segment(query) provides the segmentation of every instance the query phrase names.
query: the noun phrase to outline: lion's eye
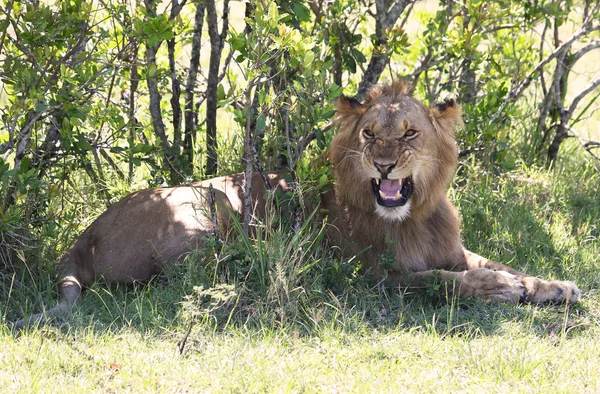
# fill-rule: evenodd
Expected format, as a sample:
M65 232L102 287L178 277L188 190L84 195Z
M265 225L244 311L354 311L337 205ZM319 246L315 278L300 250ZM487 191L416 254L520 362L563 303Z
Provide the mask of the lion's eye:
M410 129L406 131L404 135L404 138L410 139L416 137L417 135L417 131L412 129Z
M369 129L366 128L362 130L363 134L365 138L372 138L374 137L374 133Z

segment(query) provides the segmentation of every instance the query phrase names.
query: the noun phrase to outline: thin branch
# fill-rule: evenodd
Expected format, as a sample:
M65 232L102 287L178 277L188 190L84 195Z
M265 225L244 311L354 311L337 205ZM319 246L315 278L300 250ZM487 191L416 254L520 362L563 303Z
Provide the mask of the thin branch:
M580 58L592 50L599 48L600 48L600 40L595 40L580 49L572 55L573 63L577 62Z
M216 206L215 195L213 185L211 182L209 185L209 205L211 217L211 219L213 227L213 235L216 240L220 242L221 242L221 238L218 230L218 226L216 210Z
M267 190L268 191L272 190L272 188L265 171L263 166L259 159L258 154L254 145L255 144L251 144L252 154L253 152L254 163L256 166L259 174L264 183L266 191Z
M187 154L189 162L193 162L193 148L196 138L196 133L197 121L196 117L197 111L194 110L194 93L200 61L201 47L201 40L205 8L204 4L198 2L194 19L194 28L192 38L192 45L189 69L188 70L188 76L185 89L185 111L184 118L185 122L184 131L184 154Z
M579 135L574 129L568 126L567 127L568 131L576 138L577 138L583 148L594 158L598 161L600 162L600 157L593 152L592 153L592 149L599 149L600 147L600 141L590 140L586 140Z
M332 122L322 129L315 128L310 131L304 138L300 138L297 144L296 149L296 162L300 159L302 154L307 147L312 141L316 139L318 133L325 134L334 127Z
M541 35L539 53L539 61L543 61L544 46L544 42L546 33L548 29L548 22L544 23L544 28ZM540 79L543 95L546 96L547 94L547 89L544 76L543 73L540 73Z
M600 25L592 27L581 28L559 46L550 54L536 66L516 89L512 89L509 91L510 101L514 102L520 97L531 83L538 72L542 71L543 67L553 60L574 42L583 36L592 32L600 30Z
M408 4L414 2L411 0L397 0L392 6L389 10L385 16L386 24L383 26L387 29L394 25L399 17L405 9Z
M175 38L167 41L169 66L171 82L172 93L170 101L172 111L173 137L173 148L175 152L178 152L181 145L182 108L180 104L181 88L181 84L177 76L177 73L175 59Z
M152 120L154 132L159 138L165 150L165 157L171 151L171 147L165 131L165 125L163 121L160 105L161 97L158 87L158 83L156 75L149 72L146 79L147 82L150 102L149 103L149 109ZM162 41L153 46L146 44L146 59L147 65L149 68L152 64L155 70L158 70L156 59L156 55L162 42ZM146 9L150 16L155 16L156 12L154 9L155 0L145 0Z
M385 0L375 0L376 11L375 20L375 38L374 46L368 66L358 87L357 97L362 97L372 85L376 84L384 70L387 63L389 56L386 52L388 40L387 33L396 23L398 19L408 4L414 0L398 0L387 10Z
M180 13L182 9L185 5L187 2L187 0L182 0L181 4L176 0L172 0L172 5L170 14L169 19L172 20L176 18Z
M579 93L572 101L567 112L568 118L570 118L576 109L580 101L588 94L593 91L596 87L600 86L600 77L597 77L597 78L589 83L584 90Z
M319 0L318 5L315 0L307 0L307 3L315 16L315 22L320 23L323 18L323 14L324 14L323 10L323 6L324 0Z
M9 25L8 22L5 26L4 30L0 39L0 54L1 56L2 52L4 46L5 40L8 30ZM7 19L10 19L10 15L12 11L14 0L11 0L8 4L6 8L5 12Z
M254 130L252 130L252 113L256 111L257 102L252 102L252 90L255 86L252 79L246 89L245 96L245 107L246 115L244 143L244 154L243 159L245 163L244 178L244 192L243 215L243 229L245 234L248 234L251 218L251 197L252 183L253 161L254 156L252 153L252 135Z

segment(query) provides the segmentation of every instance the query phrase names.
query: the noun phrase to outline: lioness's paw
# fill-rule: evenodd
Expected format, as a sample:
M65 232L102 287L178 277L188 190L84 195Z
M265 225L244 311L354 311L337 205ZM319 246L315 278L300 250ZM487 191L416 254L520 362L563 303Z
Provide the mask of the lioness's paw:
M532 277L523 277L522 282L526 289L521 298L521 302L526 302L542 304L542 303L555 304L560 304L565 302L569 304L574 304L579 300L581 293L577 286L572 281L547 281Z

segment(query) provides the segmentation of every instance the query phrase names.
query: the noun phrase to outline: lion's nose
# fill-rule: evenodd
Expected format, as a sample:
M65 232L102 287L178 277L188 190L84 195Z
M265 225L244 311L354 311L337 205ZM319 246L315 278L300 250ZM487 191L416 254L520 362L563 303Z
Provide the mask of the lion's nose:
M388 163L382 164L377 162L373 162L375 166L382 175L386 175L395 167L396 163Z

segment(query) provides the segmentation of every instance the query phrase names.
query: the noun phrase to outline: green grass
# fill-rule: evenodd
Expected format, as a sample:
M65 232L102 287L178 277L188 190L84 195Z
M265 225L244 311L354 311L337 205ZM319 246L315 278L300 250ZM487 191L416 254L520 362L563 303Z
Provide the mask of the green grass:
M89 289L72 315L43 328L14 333L6 326L21 311L36 312L56 298L53 280L36 272L2 280L0 307L0 385L4 392L352 392L596 392L600 391L600 299L599 288L600 223L600 177L586 157L573 161L563 161L552 172L520 165L514 172L496 177L471 164L463 167L451 193L463 219L464 244L473 251L541 277L574 280L583 291L583 300L574 307L491 304L478 300L439 300L418 292L401 292L375 287L357 271L356 263L336 260L329 250L315 245L320 228L304 228L297 237L268 219L260 239L228 241L215 261L212 249L192 254L186 262L176 265L167 276L145 286L110 288L99 282ZM247 256L254 255L254 266Z

